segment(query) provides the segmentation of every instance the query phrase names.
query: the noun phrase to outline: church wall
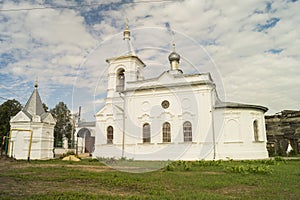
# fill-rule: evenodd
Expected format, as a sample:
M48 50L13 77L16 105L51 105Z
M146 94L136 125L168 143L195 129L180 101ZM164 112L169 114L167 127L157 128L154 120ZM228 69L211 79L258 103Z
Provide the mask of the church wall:
M109 117L107 120L97 120L96 126L96 130L99 130L96 139L96 144L102 144L106 145L107 143L107 128L110 126L114 127L113 128L113 144L122 144L122 137L123 133L122 128L123 124L122 123L122 119L120 118Z
M263 111L254 110L254 109L225 108L215 110L215 129L217 158L222 159L226 158L231 159L261 159L268 158L268 154L266 148L266 140L264 122L264 115ZM258 129L258 139L259 140L255 141L254 131L254 127L253 122L257 119Z
M126 125L129 124L126 128L127 135L130 135L130 144L142 143L142 128L144 123L149 123L151 127L152 142L157 143L162 143L162 124L168 121L171 125L171 131L172 133L171 142L183 142L183 137L182 126L185 121L191 121L193 129L193 139L197 141L207 141L207 136L210 130L211 119L210 112L210 94L208 90L196 91L198 90L191 91L190 88L177 88L170 89L158 90L159 89L148 91L137 91L128 95L128 116L126 116ZM161 104L164 100L168 100L170 103L170 107L166 109L162 108Z
M213 158L213 147L212 143L198 143L159 143L141 144L143 143L135 144L126 144L124 154L123 156L129 159L142 160L203 160L201 159L212 160ZM122 157L122 145L102 145L101 149L97 149L97 152L94 152L93 157L104 157L109 158L113 157L118 158Z
M54 156L54 151L53 153L54 145L54 131L53 133L54 126L52 125L47 124L43 124L43 128L41 138L40 137L41 143L41 157L42 159L47 158L53 158Z
M204 159L212 159L213 153L211 118L211 90L208 86L192 87L185 88L172 88L141 91L137 91L127 94L125 98L126 103L125 107L126 113L126 128L124 156L128 158L153 160L183 159L187 160ZM106 144L106 128L109 124L113 124L118 127L118 120L114 120L113 116L109 117L97 117L97 129L100 137L96 137L96 149L94 153L94 157L121 157L122 153L122 141L119 140L122 138L122 128L115 128L114 137L114 145ZM183 123L189 120L192 124L192 142L184 142L183 131ZM162 134L162 123L169 122L171 126L171 143L163 143ZM143 143L143 123L149 123L151 131L151 143ZM168 109L162 108L161 104L163 100L167 100L171 103Z
M113 112L115 116L105 116L97 118L97 126L102 129L101 136L95 139L102 142L96 141L96 150L93 157L119 157L123 156L139 160L164 160L181 159L188 160L205 159L209 160L216 159L263 159L268 157L266 149L266 141L263 112L255 109L241 109L237 108L219 109L214 110L214 117L211 116L212 90L208 87L200 87L194 87L190 90L184 88L143 90L139 90L129 93L125 97L125 123L126 132L125 137L124 152L122 151L122 138L123 134L122 113ZM183 139L183 129L182 125L186 121L192 122L192 142L185 143ZM171 143L162 143L162 124L167 121L171 124ZM143 123L149 123L151 131L151 143L143 143ZM106 144L106 129L108 125L114 126L114 145ZM256 119L258 123L258 141L255 141L253 123ZM164 100L168 100L170 104L169 108L163 109L160 103ZM215 124L214 128L210 125Z

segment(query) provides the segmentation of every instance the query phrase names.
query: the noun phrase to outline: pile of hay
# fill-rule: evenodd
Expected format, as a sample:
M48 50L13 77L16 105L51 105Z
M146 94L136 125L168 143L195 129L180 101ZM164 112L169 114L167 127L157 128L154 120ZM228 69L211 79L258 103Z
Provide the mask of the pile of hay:
M65 157L61 160L68 161L77 161L75 162L80 161L80 159L73 155L70 155Z

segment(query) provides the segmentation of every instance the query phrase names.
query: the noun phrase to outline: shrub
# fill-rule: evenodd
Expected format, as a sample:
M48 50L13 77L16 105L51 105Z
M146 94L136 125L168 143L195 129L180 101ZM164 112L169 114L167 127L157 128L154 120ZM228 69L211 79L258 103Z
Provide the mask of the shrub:
M297 154L297 153L293 148L288 154L287 156L296 156Z
M223 161L221 160L213 161L215 160L209 161L208 161L201 160L197 161L193 164L200 166L221 166Z
M235 166L227 167L226 169L231 172L235 173L248 174L250 173L255 174L270 174L272 173L272 169L267 165L237 165L239 166Z
M277 156L273 159L278 162L282 162L286 163L286 161L283 157Z
M170 163L166 165L163 169L163 171L174 171L174 167L173 163Z

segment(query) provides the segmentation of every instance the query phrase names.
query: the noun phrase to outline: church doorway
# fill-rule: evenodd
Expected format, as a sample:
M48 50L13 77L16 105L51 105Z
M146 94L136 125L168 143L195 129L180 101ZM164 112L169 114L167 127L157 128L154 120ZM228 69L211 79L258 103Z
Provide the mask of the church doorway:
M95 141L95 137L91 136L91 134L90 130L86 128L83 128L79 130L77 134L77 137L81 139L81 142L78 142L82 144L77 144L77 145L82 147L83 154L84 153L92 153L94 150Z

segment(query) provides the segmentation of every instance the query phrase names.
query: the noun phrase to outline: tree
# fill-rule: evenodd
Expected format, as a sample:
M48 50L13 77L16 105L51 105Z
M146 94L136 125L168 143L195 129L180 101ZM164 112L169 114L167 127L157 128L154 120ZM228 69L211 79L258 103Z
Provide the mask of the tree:
M48 108L49 109L47 105L44 103L42 103L43 109L44 107L45 112L48 112Z
M18 112L22 110L22 106L17 100L13 99L14 100L8 100L2 104L0 106L0 145L2 144L2 140L3 136L7 135L7 134L10 130L10 121L11 117L16 115Z
M50 112L56 120L56 124L54 128L55 147L61 147L62 145L63 138L66 137L70 142L70 140L72 136L71 132L72 130L72 126L70 110L68 109L66 104L64 102L60 102L54 107L56 108L51 109Z

